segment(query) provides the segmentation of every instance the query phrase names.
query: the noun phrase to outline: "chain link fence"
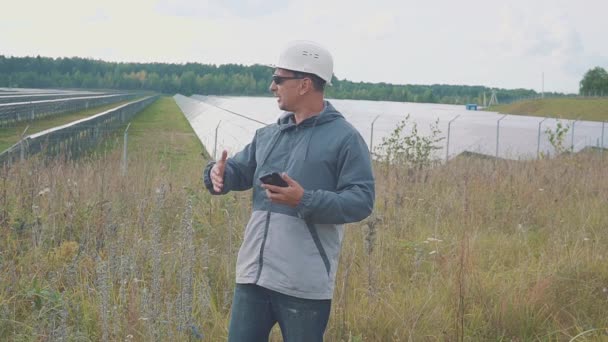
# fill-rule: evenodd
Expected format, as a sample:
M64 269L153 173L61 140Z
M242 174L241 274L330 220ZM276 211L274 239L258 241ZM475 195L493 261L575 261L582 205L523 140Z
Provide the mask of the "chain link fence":
M138 113L157 99L159 95L154 95L122 105L87 118L83 119L61 126L53 128L34 134L25 137L5 151L0 154L0 164L9 165L19 160L23 160L34 154L43 153L52 156L62 154L75 158L95 147L104 137L115 132L129 121Z

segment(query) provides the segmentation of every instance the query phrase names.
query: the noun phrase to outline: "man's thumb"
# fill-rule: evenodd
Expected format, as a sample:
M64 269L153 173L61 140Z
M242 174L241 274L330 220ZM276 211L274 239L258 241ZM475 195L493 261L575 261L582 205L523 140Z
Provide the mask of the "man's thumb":
M227 150L223 150L221 158L221 161L225 162L227 160L227 156L228 154Z

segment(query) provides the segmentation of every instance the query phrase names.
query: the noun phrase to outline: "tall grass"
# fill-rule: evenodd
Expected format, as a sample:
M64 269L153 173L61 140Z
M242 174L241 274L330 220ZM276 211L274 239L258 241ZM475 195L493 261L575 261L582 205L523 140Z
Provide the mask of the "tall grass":
M608 325L608 176L608 159L595 153L528 162L460 159L413 176L400 169L376 163L377 193L374 216L360 223L347 226L329 326L325 335L327 341L512 340L568 340L580 334L577 340L605 338ZM148 142L130 155L129 173L121 177L120 150L76 162L31 160L0 172L0 340L28 341L35 340L183 341L194 340L220 341L226 339L234 276L235 259L251 209L249 192L212 197L202 188L200 177L203 160L190 150L178 166L169 167L175 160L163 154L173 147L169 142L184 136L164 131L168 138L155 145ZM280 335L275 329L271 340L280 341Z
M395 168L387 172L378 165L378 195L375 216L347 229L331 322L326 335L328 340L513 339L564 340L586 330L608 327L608 270L606 266L608 234L606 160L590 154L570 158L523 163L462 160L429 171L424 181L408 181L408 176ZM0 336L15 340L43 339L58 335L87 337L94 340L158 340L194 338L203 334L210 340L225 339L236 252L249 211L249 196L240 194L212 198L199 186L198 169L193 169L191 177L177 179L160 168L151 168L146 159L133 160L127 177L120 176L119 154L79 163L31 161L1 172L1 235Z

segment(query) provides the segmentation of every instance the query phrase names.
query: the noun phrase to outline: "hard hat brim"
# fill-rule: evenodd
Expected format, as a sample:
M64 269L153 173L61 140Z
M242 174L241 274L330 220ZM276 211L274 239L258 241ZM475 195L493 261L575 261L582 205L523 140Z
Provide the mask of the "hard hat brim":
M283 68L277 65L273 64L263 64L264 66L275 69L280 68L285 70L289 70L297 72L302 72L311 74L308 72L301 71L289 69L287 68ZM325 81L326 83L326 85L332 86L332 83L327 81ZM316 75L317 76L322 79L320 76Z

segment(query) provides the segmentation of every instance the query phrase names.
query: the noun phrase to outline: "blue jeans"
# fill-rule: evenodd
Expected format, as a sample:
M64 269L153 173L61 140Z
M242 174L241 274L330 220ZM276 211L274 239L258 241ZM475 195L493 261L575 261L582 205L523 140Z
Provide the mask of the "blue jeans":
M329 318L331 306L331 300L316 300L304 299L286 295L252 284L236 284L233 301L228 340L232 342L243 342L248 341L255 342L268 340L271 329L278 322L285 342L307 341L305 342L323 341L323 335Z

